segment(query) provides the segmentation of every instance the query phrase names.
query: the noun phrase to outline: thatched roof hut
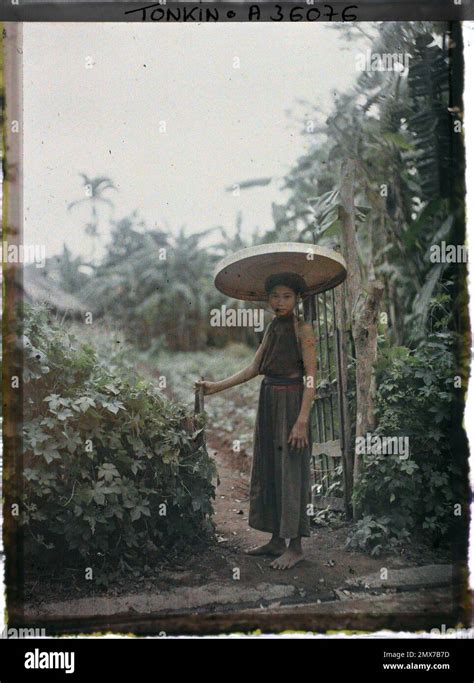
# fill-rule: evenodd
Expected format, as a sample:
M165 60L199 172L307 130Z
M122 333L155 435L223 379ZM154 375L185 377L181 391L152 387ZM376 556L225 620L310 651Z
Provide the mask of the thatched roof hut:
M23 293L25 301L44 304L53 311L57 313L79 319L83 319L85 313L89 310L77 297L70 293L65 291L43 270L38 268L34 265L29 265L24 267L23 274Z

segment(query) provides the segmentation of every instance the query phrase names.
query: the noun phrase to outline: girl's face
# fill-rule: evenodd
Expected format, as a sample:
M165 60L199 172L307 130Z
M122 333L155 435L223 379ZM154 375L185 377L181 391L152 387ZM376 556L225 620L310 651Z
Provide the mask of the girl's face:
M296 294L292 289L284 285L278 285L272 289L269 295L269 304L277 316L283 316L291 314L295 307L297 299Z

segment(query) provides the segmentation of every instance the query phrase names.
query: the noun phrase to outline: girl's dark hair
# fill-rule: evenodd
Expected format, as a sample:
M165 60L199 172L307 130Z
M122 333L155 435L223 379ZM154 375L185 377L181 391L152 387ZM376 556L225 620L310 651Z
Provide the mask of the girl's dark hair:
M282 285L286 286L293 290L297 294L302 294L306 289L306 284L304 278L298 274L293 272L287 272L283 273L279 273L268 276L265 281L265 290L268 295L275 286Z

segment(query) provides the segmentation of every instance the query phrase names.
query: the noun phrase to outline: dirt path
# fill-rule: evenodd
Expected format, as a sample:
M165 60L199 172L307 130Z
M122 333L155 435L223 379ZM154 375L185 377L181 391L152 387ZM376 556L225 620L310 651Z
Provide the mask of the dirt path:
M215 458L219 473L220 483L216 490L215 515L219 545L215 552L219 555L219 563L213 563L213 553L206 557L208 569L214 579L226 583L233 570L239 569L241 585L251 588L262 582L291 584L295 587L297 596L305 600L322 600L335 599L334 590L344 585L344 580L379 571L383 567L395 569L426 563L427 557L421 558L412 553L399 557L374 558L362 553L350 551L344 548L350 523L342 520L314 529L310 538L302 540L306 559L291 570L275 570L269 566L272 558L246 556L244 551L269 539L269 535L248 527L248 509L249 465L248 458L233 454L230 448L211 435L208 438L208 448L211 455Z

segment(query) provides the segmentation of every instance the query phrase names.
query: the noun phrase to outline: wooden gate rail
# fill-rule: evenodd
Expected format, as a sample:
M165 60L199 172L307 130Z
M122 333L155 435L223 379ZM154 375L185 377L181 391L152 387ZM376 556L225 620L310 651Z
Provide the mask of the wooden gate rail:
M325 292L308 297L303 302L305 320L311 323L315 332L318 358L317 385L313 404L311 421L313 473L313 504L319 508L328 506L333 509L345 511L347 517L351 517L351 469L348 465L348 426L350 428L347 404L347 353L345 347L343 301L345 282L337 287ZM340 467L341 467L343 496L334 495L332 488L337 480Z

